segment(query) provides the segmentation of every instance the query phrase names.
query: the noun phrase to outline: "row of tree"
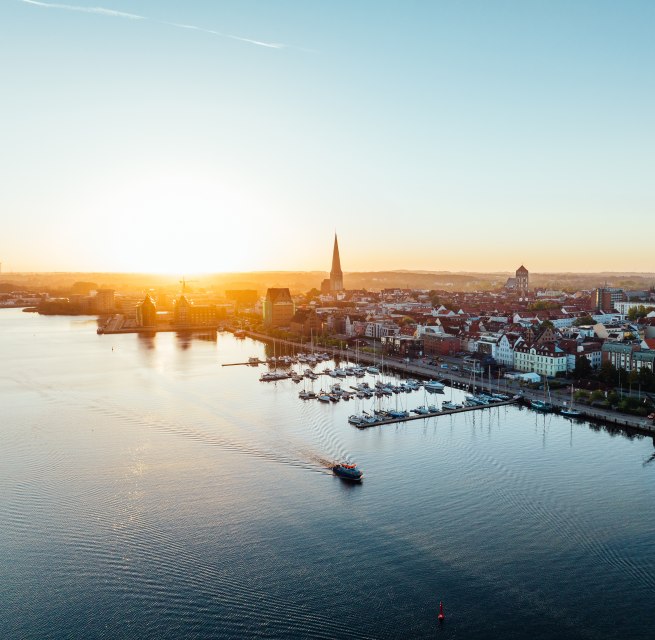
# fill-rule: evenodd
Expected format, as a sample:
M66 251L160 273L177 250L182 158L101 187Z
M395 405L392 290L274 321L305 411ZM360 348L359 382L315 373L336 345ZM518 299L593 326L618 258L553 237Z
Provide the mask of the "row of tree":
M638 371L636 370L628 371L622 368L618 369L609 362L603 362L601 366L597 370L593 369L587 357L581 356L576 359L576 365L572 373L575 378L579 380L596 380L604 385L632 389L639 389L642 391L655 391L655 374L649 369L644 367Z

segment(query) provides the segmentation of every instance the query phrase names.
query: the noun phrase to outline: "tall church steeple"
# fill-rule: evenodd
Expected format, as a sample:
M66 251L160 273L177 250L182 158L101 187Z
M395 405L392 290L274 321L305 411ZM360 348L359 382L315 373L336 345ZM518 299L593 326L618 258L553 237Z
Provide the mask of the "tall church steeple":
M333 252L332 266L330 274L330 289L334 292L343 290L343 274L341 268L337 236L335 232Z

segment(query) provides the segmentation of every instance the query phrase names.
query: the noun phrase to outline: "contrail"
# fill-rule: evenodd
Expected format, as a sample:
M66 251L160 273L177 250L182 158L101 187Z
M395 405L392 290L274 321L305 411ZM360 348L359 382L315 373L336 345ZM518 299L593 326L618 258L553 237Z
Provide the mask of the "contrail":
M160 23L179 28L198 31L209 34L257 45L260 46L277 49L285 48L286 45L279 43L270 43L224 33L192 25L178 23L164 22Z
M103 15L117 17L127 18L137 20L143 20L148 19L144 16L98 7L90 7L76 6L64 4L54 4L42 2L35 0L21 0L22 2L41 7L53 9L58 9Z
M268 48L275 49L282 49L288 47L285 44L268 42L256 40L217 31L193 25L158 21L145 16L99 7L88 7L64 4L42 2L38 0L19 0L24 3L44 8L72 11L130 19L135 20L145 20L178 28L197 31L220 37Z

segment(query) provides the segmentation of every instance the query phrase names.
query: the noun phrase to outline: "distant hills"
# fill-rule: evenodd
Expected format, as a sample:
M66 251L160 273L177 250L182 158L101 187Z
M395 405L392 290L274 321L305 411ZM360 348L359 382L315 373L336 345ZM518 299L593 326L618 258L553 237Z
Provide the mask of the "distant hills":
M0 291L24 289L69 293L76 283L90 283L100 288L112 288L124 291L144 291L148 289L160 289L172 292L180 291L182 275L103 273L26 272L1 274L0 279ZM344 274L344 283L347 289L364 289L376 291L387 288L438 289L447 290L487 290L500 288L513 273L496 272L492 273L395 270L390 271L352 272ZM187 275L187 291L203 289L221 292L230 289L254 289L263 295L268 287L289 287L293 293L303 293L313 288L320 289L321 281L330 274L320 271L263 271L254 272ZM647 289L655 285L655 273L622 272L578 273L530 273L530 286L569 291L594 288L605 285L633 289Z

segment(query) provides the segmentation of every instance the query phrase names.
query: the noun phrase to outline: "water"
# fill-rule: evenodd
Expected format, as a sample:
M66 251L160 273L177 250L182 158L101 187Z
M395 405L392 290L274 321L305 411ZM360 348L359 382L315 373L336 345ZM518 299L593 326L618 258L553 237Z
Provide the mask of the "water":
M655 617L650 608L655 585L655 467L652 438L608 432L597 427L509 407L359 430L347 424L347 416L358 410L358 400L327 405L299 400L294 382L259 383L260 368L220 366L265 353L262 344L220 333L216 340L176 336L96 335L94 319L37 316L6 309L0 312L0 440L0 638L583 638L650 638ZM367 476L360 487L334 478L324 466L334 459L357 461ZM404 409L426 403L422 392L399 396ZM441 628L436 623L439 599L444 601L447 619Z

